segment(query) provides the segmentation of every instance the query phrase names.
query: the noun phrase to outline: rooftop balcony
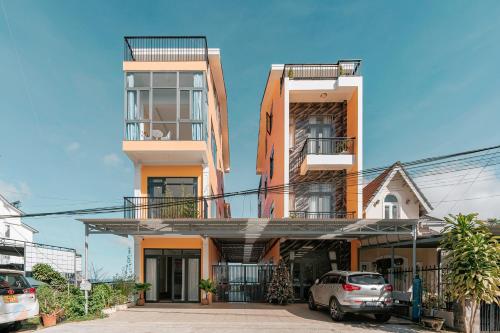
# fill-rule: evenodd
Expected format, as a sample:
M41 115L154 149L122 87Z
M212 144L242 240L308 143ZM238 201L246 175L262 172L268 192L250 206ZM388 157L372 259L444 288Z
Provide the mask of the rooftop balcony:
M331 138L307 138L301 150L299 159L300 175L306 175L308 171L337 170L341 170L349 168L353 166L355 162L354 147L354 138L343 138L333 137Z
M124 61L155 62L177 62L204 61L208 63L208 49L206 37L200 36L126 36L124 39Z

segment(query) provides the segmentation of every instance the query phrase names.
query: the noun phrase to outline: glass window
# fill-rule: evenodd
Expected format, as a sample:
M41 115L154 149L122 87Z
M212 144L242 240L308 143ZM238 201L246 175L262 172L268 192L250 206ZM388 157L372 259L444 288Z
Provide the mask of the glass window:
M176 88L177 86L177 73L175 72L163 72L159 73L153 73L153 87L171 87Z
M355 275L351 275L347 278L350 283L364 285L371 285L375 284L376 285L385 284L386 282L383 276L378 274L359 274Z
M149 108L150 103L149 102L149 91L147 90L141 90L140 93L140 106L139 115L141 120L148 120L150 119Z
M148 72L139 72L137 73L127 73L126 78L126 80L127 88L144 87L150 87L150 73Z
M270 178L272 179L274 171L274 145L273 145L270 156Z
M176 108L177 102L176 89L153 89L153 121L177 121L177 106Z
M212 156L215 169L216 167L217 169L217 146L215 138L215 136L214 131L212 126L211 133L211 144Z
M172 140L176 140L177 134L177 127L176 123L153 123L152 126L151 136L152 140L161 140L165 141Z
M179 75L179 86L182 87L194 87L194 77L193 73L187 72L180 72Z
M384 202L384 218L387 219L398 219L399 217L399 206L398 201L395 195L389 194L385 197Z
M20 274L14 273L0 273L0 290L3 289L21 288L25 289L30 287L28 283L24 277Z
M162 255L162 250L160 249L145 249L144 252L145 255Z
M181 90L180 93L180 119L186 120L191 118L190 107L190 94L189 90Z

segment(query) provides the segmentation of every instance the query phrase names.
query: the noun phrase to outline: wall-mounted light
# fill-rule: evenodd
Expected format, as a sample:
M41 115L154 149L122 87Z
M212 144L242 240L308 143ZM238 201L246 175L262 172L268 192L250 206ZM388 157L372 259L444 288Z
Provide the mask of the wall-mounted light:
M380 200L376 200L375 204L374 202L374 207L378 205L380 202Z
M327 97L327 93L324 92L320 94L320 98L325 99Z

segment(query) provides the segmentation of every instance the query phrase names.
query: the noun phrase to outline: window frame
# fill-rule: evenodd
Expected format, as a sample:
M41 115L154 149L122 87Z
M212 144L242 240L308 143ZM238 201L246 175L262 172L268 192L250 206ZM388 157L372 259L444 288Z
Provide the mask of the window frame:
M383 218L386 219L399 219L400 217L400 211L401 207L400 206L398 197L395 194L389 193L385 195L383 202ZM391 201L386 201L387 197L388 197L390 196L394 197L396 201L395 202ZM387 216L386 211L387 208L389 213L388 215L390 216Z

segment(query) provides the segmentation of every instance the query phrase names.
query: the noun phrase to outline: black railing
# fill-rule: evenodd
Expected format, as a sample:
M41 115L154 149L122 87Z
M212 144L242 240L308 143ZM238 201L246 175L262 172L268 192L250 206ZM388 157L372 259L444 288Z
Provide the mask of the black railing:
M223 264L212 266L213 276L216 286L215 300L218 302L265 302L268 286L272 278L274 267L273 265L254 265L250 264L234 265L228 265Z
M162 62L197 61L206 61L208 64L208 49L206 37L202 36L126 36L124 39L124 61Z
M329 138L307 138L303 145L299 156L298 167L301 165L306 155L312 154L313 155L327 155L350 154L354 154L354 142L355 138L343 137L331 137Z
M291 218L314 219L352 219L356 218L355 212L343 212L339 211L319 212L299 211L293 210L295 211L289 211L290 217Z
M303 79L313 80L336 79L341 76L359 76L361 73L361 60L340 60L335 64L286 64L283 69L280 84L282 86L285 77L294 80L305 80Z
M187 218L207 218L207 214L208 212L206 199L201 200L195 197L124 197L124 218L131 219L152 219L157 218L164 219Z

